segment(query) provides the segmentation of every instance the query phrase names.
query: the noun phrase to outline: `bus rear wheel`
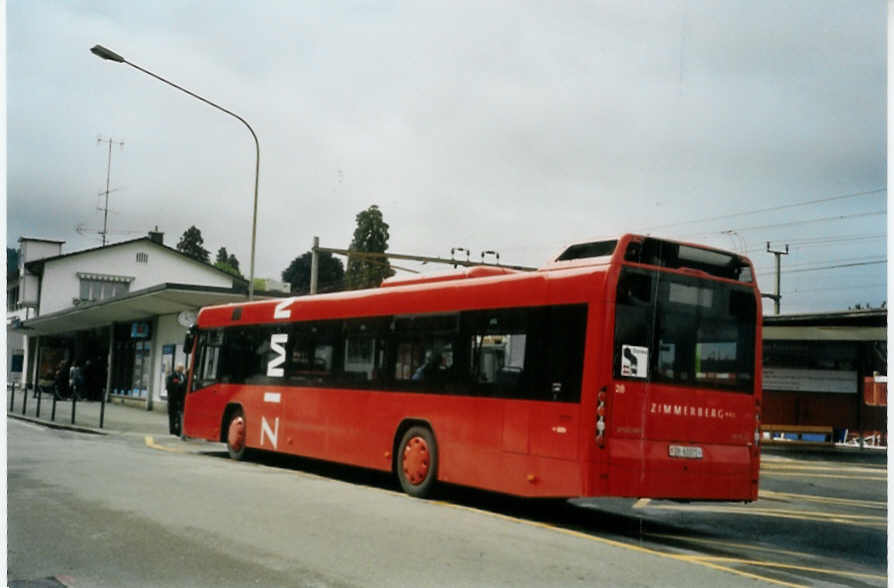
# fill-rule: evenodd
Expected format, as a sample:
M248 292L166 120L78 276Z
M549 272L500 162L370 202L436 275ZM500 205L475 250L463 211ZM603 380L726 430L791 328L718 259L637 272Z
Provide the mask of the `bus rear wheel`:
M227 447L230 457L235 460L241 460L245 459L247 451L246 446L246 429L244 415L242 409L237 409L231 413L227 428Z
M406 431L400 442L396 462L397 475L403 490L411 496L422 498L429 494L437 477L438 455L435 439L430 429L420 426L413 426Z

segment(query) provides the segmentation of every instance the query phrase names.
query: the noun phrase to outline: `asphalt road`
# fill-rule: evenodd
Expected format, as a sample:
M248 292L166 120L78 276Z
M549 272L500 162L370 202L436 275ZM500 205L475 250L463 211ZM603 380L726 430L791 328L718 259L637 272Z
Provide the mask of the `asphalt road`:
M75 586L588 586L880 586L886 585L886 472L883 463L765 457L761 500L750 505L617 500L527 501L443 485L432 500L414 500L394 490L394 482L379 473L288 457L264 455L249 463L231 462L221 445L128 435L100 436L53 429L9 419L8 424L8 562L10 586L64 585Z

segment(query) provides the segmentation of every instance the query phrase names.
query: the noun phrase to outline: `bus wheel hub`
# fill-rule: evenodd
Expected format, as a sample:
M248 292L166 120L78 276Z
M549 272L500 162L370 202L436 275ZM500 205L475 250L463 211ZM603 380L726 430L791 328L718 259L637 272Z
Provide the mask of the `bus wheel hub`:
M245 443L245 424L244 420L241 416L231 420L228 431L228 443L231 448L236 451L240 451Z
M412 485L419 485L425 480L429 470L430 461L429 450L426 441L421 437L417 436L410 439L404 448L402 466L406 478Z

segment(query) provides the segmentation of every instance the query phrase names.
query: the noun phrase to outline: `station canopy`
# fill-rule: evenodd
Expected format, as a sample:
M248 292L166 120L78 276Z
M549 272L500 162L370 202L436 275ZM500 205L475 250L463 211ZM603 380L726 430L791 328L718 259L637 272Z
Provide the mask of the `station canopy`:
M112 324L146 320L159 315L175 314L187 310L196 310L204 306L243 302L247 300L245 288L231 288L200 286L186 284L164 283L119 297L93 302L82 302L74 307L7 325L8 330L31 336L59 335L71 332L108 326ZM274 296L258 295L257 299L267 299Z

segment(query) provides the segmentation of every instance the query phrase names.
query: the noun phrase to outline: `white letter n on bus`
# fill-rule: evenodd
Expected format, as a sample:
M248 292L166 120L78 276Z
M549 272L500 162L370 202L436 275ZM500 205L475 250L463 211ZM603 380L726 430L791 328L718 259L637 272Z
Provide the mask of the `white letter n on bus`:
M265 436L269 439L274 449L277 449L277 441L278 433L279 417L275 418L274 424L274 428L272 431L265 417L262 416L261 427L261 445L264 446Z

